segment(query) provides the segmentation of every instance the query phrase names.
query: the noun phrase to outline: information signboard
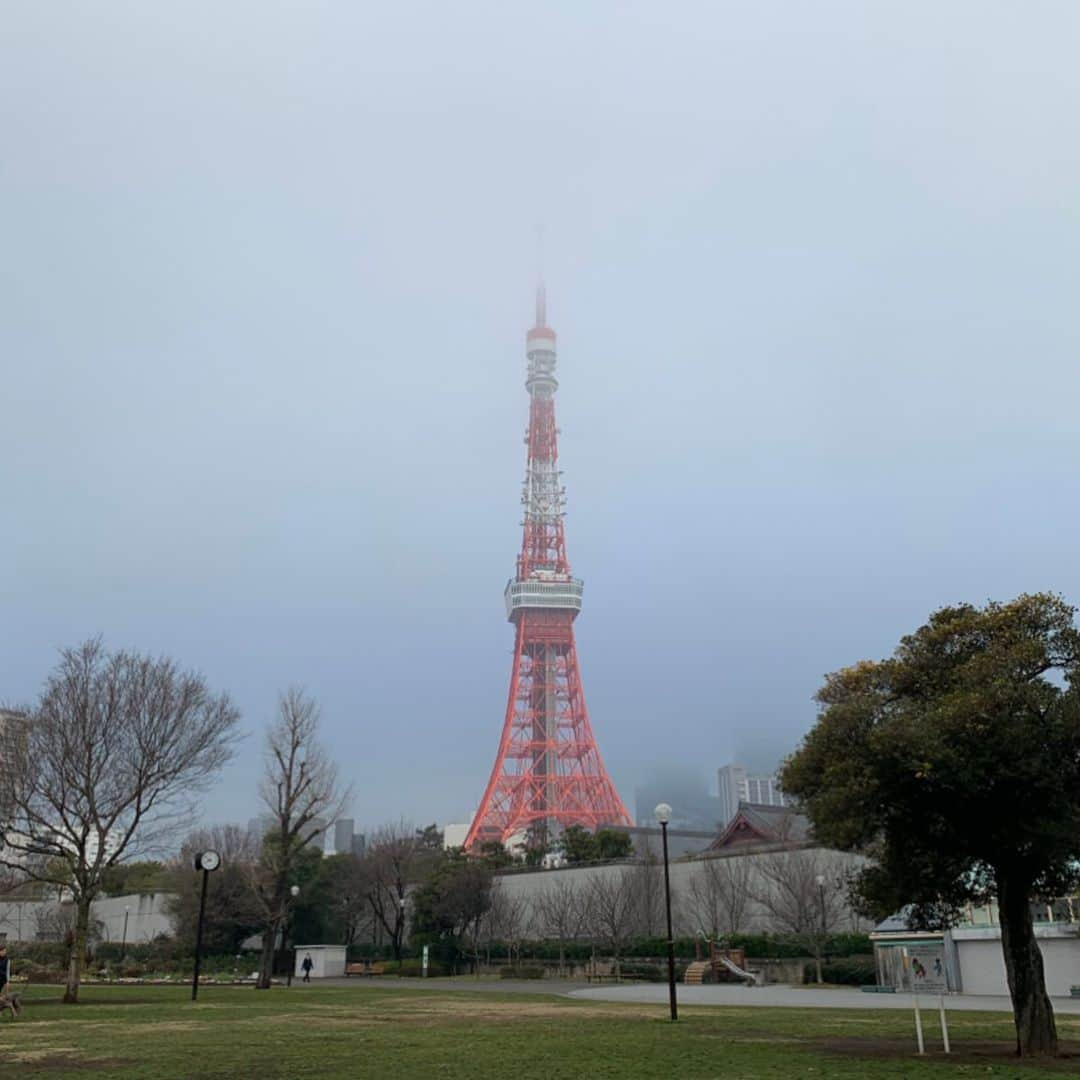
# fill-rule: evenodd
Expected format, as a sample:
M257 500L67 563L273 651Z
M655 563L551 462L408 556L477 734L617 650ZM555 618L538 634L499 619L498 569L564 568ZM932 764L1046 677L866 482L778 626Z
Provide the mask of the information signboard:
M904 968L906 988L913 992L944 993L948 991L943 943L908 946L904 948Z

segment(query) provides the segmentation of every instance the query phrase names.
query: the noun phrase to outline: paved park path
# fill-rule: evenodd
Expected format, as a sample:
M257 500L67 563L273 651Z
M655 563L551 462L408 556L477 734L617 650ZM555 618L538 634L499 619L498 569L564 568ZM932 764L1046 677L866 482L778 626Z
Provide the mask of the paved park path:
M915 996L905 993L867 993L853 989L779 986L749 987L719 984L715 985L685 986L680 984L677 991L679 1003L687 1005L762 1007L872 1009L912 1009ZM569 990L568 996L579 999L618 1002L667 1004L668 988L666 984L645 983ZM953 994L945 997L946 1009L950 1011L979 1011L1012 1012L1009 997ZM1053 1007L1056 1014L1080 1014L1080 999L1053 998ZM919 1002L923 1009L937 1009L937 995L920 995Z
M635 983L595 986L573 980L505 980L460 976L455 978L407 979L356 978L318 980L319 985L388 986L404 989L507 993L547 994L594 1001L655 1004L665 1008L669 999L667 983ZM913 994L866 993L855 989L780 986L747 987L727 984L688 986L679 983L677 993L680 1004L698 1006L874 1009L911 1009L914 1003ZM1011 1012L1009 997L955 994L945 996L947 1010ZM1055 997L1052 1004L1056 1014L1080 1014L1080 999ZM921 995L919 1004L926 1009L937 1009L937 995Z

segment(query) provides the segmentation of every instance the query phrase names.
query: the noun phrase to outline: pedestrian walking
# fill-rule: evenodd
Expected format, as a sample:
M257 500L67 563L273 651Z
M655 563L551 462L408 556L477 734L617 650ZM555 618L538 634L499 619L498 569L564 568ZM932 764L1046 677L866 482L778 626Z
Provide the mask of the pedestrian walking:
M303 977L303 982L310 983L310 973L314 965L310 953L307 953L302 963Z

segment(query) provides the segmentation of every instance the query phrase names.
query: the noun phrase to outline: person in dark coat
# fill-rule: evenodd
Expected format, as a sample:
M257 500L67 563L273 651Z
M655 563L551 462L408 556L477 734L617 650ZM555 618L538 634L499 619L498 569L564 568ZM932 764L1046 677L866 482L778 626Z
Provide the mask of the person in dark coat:
M6 945L0 944L0 996L6 996L9 988L8 984L10 980L10 959L8 955Z
M302 982L310 983L310 973L313 967L313 961L311 955L307 954L304 959L301 966L304 973Z

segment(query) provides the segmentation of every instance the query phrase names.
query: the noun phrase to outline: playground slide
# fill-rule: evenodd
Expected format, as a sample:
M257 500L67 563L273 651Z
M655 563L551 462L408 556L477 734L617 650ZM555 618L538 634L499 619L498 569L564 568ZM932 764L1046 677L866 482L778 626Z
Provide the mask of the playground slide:
M757 975L739 967L726 957L722 956L718 958L721 965L738 978L745 980L750 985L756 985L758 980Z

